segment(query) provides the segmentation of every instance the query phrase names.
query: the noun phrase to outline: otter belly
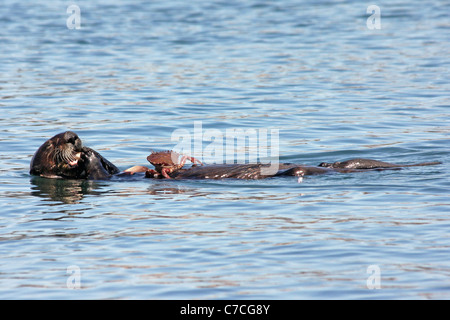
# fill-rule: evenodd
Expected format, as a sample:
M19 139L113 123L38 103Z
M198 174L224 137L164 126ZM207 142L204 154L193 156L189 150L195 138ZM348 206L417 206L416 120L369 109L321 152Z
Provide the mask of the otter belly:
M301 177L305 175L311 175L329 173L330 169L286 163L278 164L278 170L270 174L268 169L271 166L267 164L222 164L198 166L194 166L176 171L171 174L171 178L178 179L224 179L228 178L241 179L263 179L276 176L294 176Z

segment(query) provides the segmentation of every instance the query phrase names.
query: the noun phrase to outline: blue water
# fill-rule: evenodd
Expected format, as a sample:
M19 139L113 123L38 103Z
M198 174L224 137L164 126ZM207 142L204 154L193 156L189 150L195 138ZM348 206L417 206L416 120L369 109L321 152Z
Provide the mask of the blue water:
M0 7L0 299L450 299L450 172L449 168L450 98L450 5L448 1L376 1L381 10L381 29L368 29L366 8L371 4L358 1L119 1L74 1L81 11L81 29L70 29L66 26L68 1L3 1ZM76 131L82 140L122 169L135 165L147 165L146 157L152 149L172 149L176 143L170 138L176 128L193 132L195 122L200 120L204 131L214 129L224 132L230 128L279 130L280 161L313 165L358 157L401 163L442 160L442 165L390 171L305 177L302 183L291 177L253 181L216 180L178 181L140 179L101 181L66 181L29 177L28 170L32 154L49 137L66 130Z

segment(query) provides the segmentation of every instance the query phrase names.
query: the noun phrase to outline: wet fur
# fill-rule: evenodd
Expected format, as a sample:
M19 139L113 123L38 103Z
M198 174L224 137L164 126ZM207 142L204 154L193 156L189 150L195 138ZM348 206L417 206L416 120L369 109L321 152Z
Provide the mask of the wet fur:
M74 132L68 131L56 135L40 146L32 158L30 166L30 174L50 178L83 179L106 179L119 172L117 168L93 149L83 146L81 139ZM73 165L74 161L77 164Z
M30 164L30 174L51 178L88 179L107 179L119 173L119 169L93 149L83 146L78 136L74 132L69 131L59 134L46 141L36 152ZM265 168L270 166L263 164L221 164L217 165L193 166L187 169L176 166L175 170L169 172L170 178L179 179L223 179L227 178L244 179L261 179L278 176L295 176L300 178L307 175L313 175L337 172L341 173L360 172L374 170L395 170L404 167L435 165L442 162L428 162L416 164L399 165L370 159L358 158L340 162L328 163L323 162L317 166L306 166L297 164L283 163L279 164L277 171L268 175L263 174ZM147 169L146 176L152 178L163 178L159 172L141 166L131 168L120 174L126 176L139 172L143 172ZM173 160L166 162L164 156L161 161L155 163L155 167L160 166L160 170L167 165L172 166L178 163ZM172 152L168 151L161 154L170 158ZM149 161L154 159L149 155ZM76 161L77 165L72 164Z
M410 164L402 165L389 163L376 160L368 159L356 158L358 159L353 159L341 162L328 163L322 162L324 163L319 164L319 167L324 167L336 169L365 169L388 168L399 168L403 167L424 166L441 164L441 162L429 162L414 164Z

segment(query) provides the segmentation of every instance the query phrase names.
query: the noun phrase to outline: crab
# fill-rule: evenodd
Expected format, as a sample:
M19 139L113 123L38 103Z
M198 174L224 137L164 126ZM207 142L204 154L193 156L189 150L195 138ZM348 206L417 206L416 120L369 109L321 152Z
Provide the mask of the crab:
M154 166L156 170L150 169L146 171L146 177L159 177L160 174L166 178L171 179L169 174L182 168L187 160L193 163L193 167L198 163L203 166L203 163L196 158L184 155L171 150L167 150L169 151L152 152L146 159ZM178 161L180 157L180 155L182 160Z

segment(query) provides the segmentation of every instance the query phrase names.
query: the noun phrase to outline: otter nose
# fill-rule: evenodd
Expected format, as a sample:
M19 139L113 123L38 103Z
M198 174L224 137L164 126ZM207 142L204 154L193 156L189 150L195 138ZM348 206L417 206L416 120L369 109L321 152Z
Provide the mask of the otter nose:
M75 150L80 151L81 151L82 147L83 147L81 139L79 138L77 134L71 131L67 131L66 133L65 131L64 137L66 141L74 146Z
M81 139L77 138L74 143L74 145L76 149L76 150L81 151L83 147L83 145Z

